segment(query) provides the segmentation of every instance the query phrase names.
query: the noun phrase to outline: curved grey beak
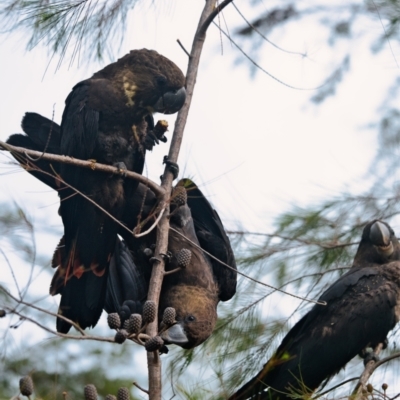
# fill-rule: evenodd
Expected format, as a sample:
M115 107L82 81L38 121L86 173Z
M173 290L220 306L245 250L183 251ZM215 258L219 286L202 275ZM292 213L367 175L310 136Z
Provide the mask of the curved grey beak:
M167 114L171 114L175 113L181 109L185 101L186 97L186 89L183 87L178 90L173 92L168 92L161 96L154 105L153 107L156 112Z
M390 232L386 225L379 221L376 221L371 227L369 237L371 241L372 242L376 245L381 246L386 246L390 244Z
M389 256L393 253L394 249L390 239L391 237L390 231L386 225L379 221L376 221L371 227L369 237L372 243L379 248L380 252L383 252L384 256Z
M181 324L180 323L176 323L161 334L161 338L164 340L165 344L172 344L181 345L181 346L187 343L188 343L188 339Z

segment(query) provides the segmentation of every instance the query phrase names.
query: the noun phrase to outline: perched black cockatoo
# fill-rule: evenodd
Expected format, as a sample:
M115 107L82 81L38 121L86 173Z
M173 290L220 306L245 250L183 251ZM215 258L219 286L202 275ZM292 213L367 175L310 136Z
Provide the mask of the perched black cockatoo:
M77 84L67 98L61 122L59 153L83 160L91 159L95 170L95 162L117 166L121 169L142 173L146 149L150 149L159 138L152 134L153 122L151 115L155 112L176 113L183 105L186 97L184 76L181 71L173 62L154 51L143 49L134 50L116 62L95 73L91 78ZM126 196L133 196L138 184L135 180L125 180L121 174L112 175L63 164L59 168L59 173L66 185L62 184L58 191L60 198L60 213L64 226L64 236L54 254L53 265L57 270L52 281L50 291L52 295L61 294L59 313L77 323L83 328L95 326L103 309L109 263L113 253L119 225L90 201L94 202L118 220L123 216ZM57 330L65 334L70 330L70 324L58 317ZM8 143L23 146L15 135ZM34 144L39 144L30 136ZM76 189L84 195L77 194Z
M290 394L303 394L310 395L324 382L340 371L349 361L368 347L375 348L378 344L386 342L386 337L400 319L400 246L391 227L383 221L375 220L366 225L351 269L326 290L318 300L327 302L326 306L316 304L287 334L273 356L258 374L231 396L229 400L262 399L288 400L292 398Z
M217 319L217 306L220 301L226 301L232 298L236 291L236 263L230 243L217 213L194 183L188 179L184 179L179 182L172 195L168 245L169 257L166 263L166 272L179 268L178 271L165 276L160 297L159 317L167 307L173 307L176 312L176 324L163 332L161 336L166 344L176 344L187 349L197 346L204 342L212 333ZM118 256L121 261L116 260L111 267L107 293L106 312L119 312L124 320L132 313L141 312L141 306L146 298L151 269L149 258L152 246L155 242L155 231L140 238L135 238L131 235L126 235L122 232L132 256L130 262L123 244L118 247ZM136 217L141 213L142 217L149 215L155 204L155 195L143 185L139 185L137 192L142 192L147 200L140 202L140 196L136 196L127 208L130 212L130 220L128 224L131 228L137 224ZM139 281L147 288L143 291L138 289L132 290ZM227 267L208 255L204 250L232 268Z

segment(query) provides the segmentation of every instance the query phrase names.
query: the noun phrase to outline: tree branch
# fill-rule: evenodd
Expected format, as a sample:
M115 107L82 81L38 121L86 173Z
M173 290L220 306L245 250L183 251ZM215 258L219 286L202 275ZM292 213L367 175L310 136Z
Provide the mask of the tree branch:
M115 343L114 337L105 337L88 335L80 336L68 334L64 334L53 330L42 324L32 318L28 317L17 311L6 308L9 312L14 314L20 316L20 318L28 321L36 325L45 331L59 337L77 340L91 340L104 342Z
M110 338L90 335L79 327L76 323L69 319L59 314L57 314L37 306L31 303L29 303L15 297L7 290L4 287L0 286L0 290L18 304L24 305L31 308L35 309L40 312L53 316L61 318L69 323L77 329L81 335L80 336L60 333L53 330L44 325L30 317L27 316L18 311L14 308L6 307L3 308L9 312L7 313L18 315L22 319L29 321L38 326L47 332L59 337L72 339L79 340L92 340L106 342L115 342L114 338Z
M198 31L199 35L204 35L204 37L209 26L213 21L216 16L228 5L234 0L226 0L221 3L222 4L217 5L207 18L205 20Z
M92 161L82 160L68 156L51 154L10 145L0 140L0 149L6 150L14 153L18 153L35 157L39 157L42 159L55 162L68 164L99 171L114 174L121 174L121 171L116 167L109 165L97 163ZM147 186L159 196L163 194L162 188L156 183L142 175L131 171L124 171L123 173L124 177L137 180ZM45 172L36 167L34 163L33 163L27 167L38 172Z
M258 280L242 272L235 269L238 274L256 283L269 288L273 289L274 292L277 291L302 300L316 304L325 306L328 304L324 301L314 300L299 296L292 293L287 292L281 289ZM211 258L215 260L227 268L233 270L234 268L223 262L208 252L203 249L198 245L185 236L177 230L171 227L169 229L174 231L177 234L189 242L195 247L196 247L200 250L206 254Z
M195 34L189 59L186 77L186 100L177 117L168 156L168 160L174 163L177 162L182 141L183 135L191 103L197 75L201 55L207 29L210 23L220 10L228 4L231 0L223 2L219 8L215 8L216 0L207 0L204 8ZM159 260L153 264L148 294L148 300L155 301L158 307L165 266L164 261L159 255L167 252L168 246L169 218L169 202L173 179L173 175L166 165L163 176L161 186L163 190L164 194L160 196L160 208L166 208L158 226L155 255ZM161 364L160 357L156 357L154 352L147 352L149 379L149 400L161 400ZM146 333L151 337L157 334L158 315L156 315L155 322L148 325Z
M317 241L306 240L299 237L293 237L285 236L273 233L273 234L259 232L237 231L229 230L225 233L233 235L238 235L261 236L271 238L277 238L283 241L298 242L305 245L316 246L320 247L327 250L335 249L344 247L348 247L354 245L358 245L359 242L349 242L339 243L338 241L326 242L325 243Z
M368 380L373 373L376 368L375 365L378 363L374 360L370 360L366 365L364 371L360 377L358 382L350 397L351 400L362 400L364 397L363 391L365 391ZM376 356L378 356L383 348L383 343L379 343L373 350Z

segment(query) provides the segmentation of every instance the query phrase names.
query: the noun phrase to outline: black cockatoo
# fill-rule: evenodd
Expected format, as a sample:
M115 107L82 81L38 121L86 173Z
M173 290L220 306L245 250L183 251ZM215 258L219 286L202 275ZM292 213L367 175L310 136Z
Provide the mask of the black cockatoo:
M328 288L318 300L327 302L326 306L316 305L288 332L275 353L258 374L231 396L229 400L262 399L288 400L292 398L289 394L303 394L310 395L325 381L340 371L353 358L369 347L375 348L379 343L385 343L388 333L394 328L400 317L400 245L391 227L383 221L375 220L366 225L351 269Z
M152 116L153 112L175 113L183 106L186 96L184 75L173 62L152 50L143 49L132 51L124 57L95 73L92 77L77 84L67 98L59 134L59 152L54 152L85 160L92 159L95 167L95 162L117 166L121 169L142 173L146 149L150 149L158 139L152 133L153 123ZM92 200L118 220L123 216L126 196L133 196L138 184L135 180L124 180L122 175L112 175L63 164L59 168L59 174L66 183L59 188L60 212L64 226L64 236L55 252L52 265L57 268L51 284L50 294L61 294L59 313L79 324L82 328L91 327L97 323L103 309L109 263L116 243L118 224L87 199ZM71 325L59 317L57 321L57 331L64 333L69 331ZM7 142L17 146L27 145L14 134ZM30 136L35 147L40 141ZM52 134L58 133L52 124ZM75 189L84 194L87 198L76 193Z
M220 301L226 301L232 298L236 291L237 276L235 258L228 238L218 215L196 185L190 179L181 179L175 188L172 195L168 246L169 256L166 265L166 272L181 267L178 271L164 277L160 298L159 315L168 307L173 307L176 312L176 324L163 332L161 336L166 344L176 344L187 349L197 346L204 342L212 333L217 319L217 306ZM119 312L123 320L133 313L140 313L142 305L146 298L151 269L149 258L152 246L155 242L155 232L137 239L120 231L130 251L130 257L126 253L125 244L118 245L118 260L111 267L105 308L107 312ZM136 195L129 204L129 216L123 219L131 229L136 225L138 215L142 218L151 214L156 202L155 196L148 188L140 184L137 193L141 192L146 201L140 201L141 196ZM231 267L219 263L216 258ZM203 250L211 254L215 259L206 254ZM141 281L140 287L132 290Z

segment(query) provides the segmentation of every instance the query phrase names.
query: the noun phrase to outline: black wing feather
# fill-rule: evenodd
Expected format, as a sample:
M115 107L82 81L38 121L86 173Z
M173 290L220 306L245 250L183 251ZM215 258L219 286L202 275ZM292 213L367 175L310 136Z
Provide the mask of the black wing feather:
M61 128L57 123L39 114L32 112L26 112L21 123L23 130L38 147L40 151L46 150L47 153L60 154Z
M182 179L177 185L183 185L186 189L188 194L187 203L191 211L197 237L202 248L224 263L230 266L231 268L225 266L216 260L210 257L214 275L218 283L219 289L219 297L221 301L226 301L232 298L236 291L237 276L236 269L236 263L230 241L224 229L218 213L214 210L209 202L194 182L189 179Z
M27 112L22 120L22 128L27 135L17 134L13 134L7 139L7 143L14 146L26 148L32 150L43 152L45 149L47 153L56 154L60 154L60 138L61 132L58 124L36 113ZM60 164L39 158L38 162L27 158L22 153L11 153L18 162L27 167L27 171L36 178L50 187L55 190L59 189L58 181L53 178L54 174L59 174L60 170Z
M90 79L77 84L67 98L62 120L61 152L66 155L70 155L82 159L87 159L91 157L95 148L97 142L98 132L99 112L91 109L87 107Z
M114 254L111 260L109 270L109 277L107 285L107 294L104 308L108 313L119 312L122 305L125 301L129 300L142 303L147 296L148 284L138 268L137 267L129 250L125 243L117 239Z

